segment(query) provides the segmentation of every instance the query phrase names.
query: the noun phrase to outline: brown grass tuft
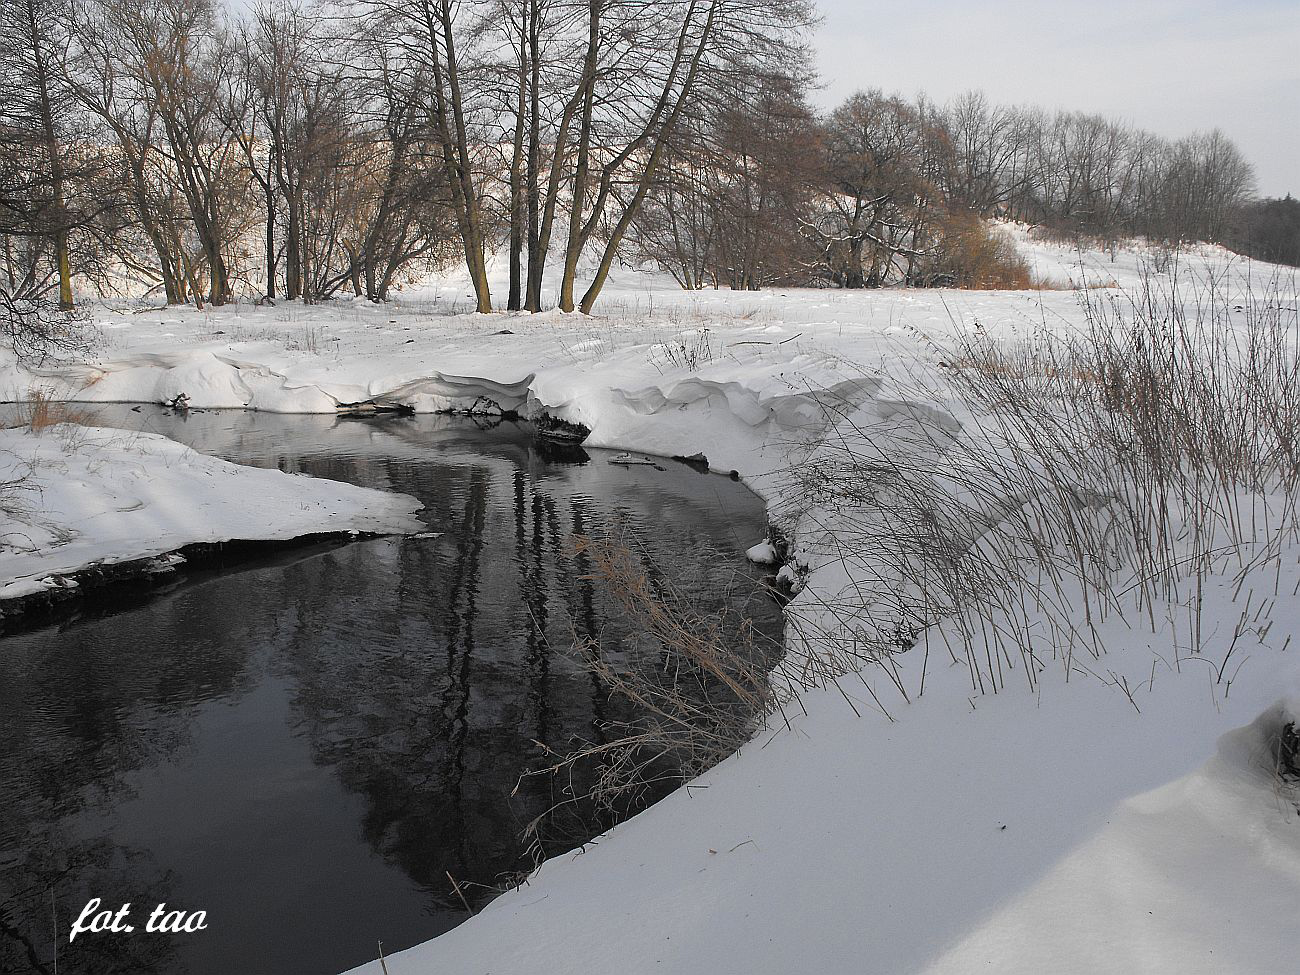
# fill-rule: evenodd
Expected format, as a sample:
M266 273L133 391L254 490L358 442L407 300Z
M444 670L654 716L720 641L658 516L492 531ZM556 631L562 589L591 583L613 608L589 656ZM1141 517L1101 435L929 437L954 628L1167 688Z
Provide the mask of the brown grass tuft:
M16 413L18 421L10 427L26 427L30 432L39 434L50 428L64 423L85 424L89 422L90 416L87 412L78 409L68 402L55 399L45 390L34 389L30 391L28 399L19 403Z

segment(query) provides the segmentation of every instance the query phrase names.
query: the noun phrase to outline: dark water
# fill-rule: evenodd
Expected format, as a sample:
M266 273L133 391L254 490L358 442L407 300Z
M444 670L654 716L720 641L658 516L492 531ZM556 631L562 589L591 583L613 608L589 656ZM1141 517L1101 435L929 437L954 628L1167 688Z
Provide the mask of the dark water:
M385 953L434 937L466 917L448 873L481 901L481 888L527 865L519 837L521 824L552 803L554 785L536 777L510 800L521 772L540 764L537 741L561 748L575 736L598 738L602 724L621 707L569 654L573 637L600 634L607 653L640 653L570 538L619 526L643 547L648 566L673 574L717 603L741 604L765 633L779 635L779 609L760 593L740 552L763 533L763 506L740 485L668 462L663 470L615 467L598 451L581 463L548 460L514 424L483 429L468 420L434 417L360 421L223 412L177 416L112 406L98 422L156 430L228 459L402 491L421 498L434 538L373 540L292 552L218 571L197 571L163 590L47 628L0 638L0 973L53 972L56 922L60 973L335 973ZM92 896L113 910L130 901L134 934L83 934L69 946L67 926ZM145 920L159 903L206 914L207 930L193 934L144 934Z

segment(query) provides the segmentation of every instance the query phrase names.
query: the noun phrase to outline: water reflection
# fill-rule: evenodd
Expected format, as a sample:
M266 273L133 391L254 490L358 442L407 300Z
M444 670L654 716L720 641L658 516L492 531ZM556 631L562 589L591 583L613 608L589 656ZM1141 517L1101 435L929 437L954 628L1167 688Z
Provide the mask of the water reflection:
M509 800L521 773L539 764L539 742L560 748L575 735L593 739L620 707L566 652L575 637L600 635L613 655L638 652L569 539L618 524L641 540L656 563L688 576L719 600L744 600L764 631L779 632L777 607L734 580L750 572L737 553L762 531L762 505L737 484L672 464L663 471L611 466L596 452L548 459L519 428L429 416L368 422L236 413L198 413L183 417L123 407L106 409L99 422L157 430L233 460L403 491L420 497L435 538L374 540L314 550L225 572L199 572L138 606L0 639L0 972L52 972L54 913L63 932L59 970L94 972L334 972L373 957L377 940L393 951L440 933L465 917L449 875L472 896L525 866L519 827L553 802L550 783L533 777ZM92 895L112 907L132 901L137 934L66 939L66 924ZM157 902L209 913L208 931L171 937L140 934L150 908Z

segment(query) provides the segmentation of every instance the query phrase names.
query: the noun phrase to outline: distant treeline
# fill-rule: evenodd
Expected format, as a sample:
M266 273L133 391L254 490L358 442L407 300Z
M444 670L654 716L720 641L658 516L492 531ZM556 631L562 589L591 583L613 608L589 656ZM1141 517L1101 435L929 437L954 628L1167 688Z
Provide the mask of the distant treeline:
M223 303L239 293L319 300L344 291L375 300L433 268L467 267L478 310L493 308L486 263L495 252L508 262L507 308L541 309L543 270L558 270L560 308L590 310L616 260L654 261L688 288L771 284L1024 286L1028 272L985 221L995 215L1101 237L1144 235L1162 240L1241 240L1276 251L1274 201L1252 202L1252 168L1218 131L1171 142L1093 115L996 106L975 92L945 105L864 91L823 117L808 108L811 72L804 38L813 13L805 0L381 0L267 0L239 17L212 0L8 0L0 14L0 285L10 295L54 295L70 306L73 281L107 291L140 281L169 303Z
M1285 265L1300 266L1300 202L1288 194L1285 198L1255 200L1243 207L1230 233L1230 246L1241 253L1257 259Z
M857 94L823 118L812 113L797 87L767 83L680 134L638 222L640 253L672 272L685 287L721 284L750 289L774 281L825 281L847 287L953 284L974 287L1015 287L1028 274L1004 242L989 234L977 218L1001 217L1044 226L1059 234L1108 239L1142 236L1165 242L1230 240L1252 206L1253 170L1230 140L1216 131L1172 141L1093 115L994 105L976 91L943 105L870 91Z

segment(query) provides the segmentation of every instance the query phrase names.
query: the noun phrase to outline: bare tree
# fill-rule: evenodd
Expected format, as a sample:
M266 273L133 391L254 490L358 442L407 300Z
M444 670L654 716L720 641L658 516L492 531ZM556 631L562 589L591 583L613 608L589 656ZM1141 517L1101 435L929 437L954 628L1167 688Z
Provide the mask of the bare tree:
M917 106L873 90L853 96L826 119L824 182L819 207L805 224L805 231L822 254L831 279L846 287L878 287L910 276L910 270L924 253L931 205L940 192L932 180L944 166L930 158L946 141L928 130L930 123Z
M488 229L481 187L487 173L492 150L480 108L483 91L482 73L474 62L480 42L480 21L487 0L362 0L356 6L369 29L387 37L409 66L408 70L426 79L422 92L432 137L441 155L465 261L480 312L492 311L487 269Z
M699 290L710 284L718 286L718 261L719 207L726 163L718 148L714 120L693 119L678 126L677 133L641 210L629 231L629 242L636 259L652 262L669 274L684 290Z
M179 238L181 229L173 220L155 229L173 235L164 247L179 266L173 270L183 291L198 300L221 305L232 296L231 252L247 226L246 201L250 180L239 145L225 121L235 51L210 0L99 0L99 22L112 40L104 67L111 76L125 75L129 82L106 110L123 113L111 122L142 162L149 156L154 172L166 188L163 195L178 197L197 248L192 253Z
M0 17L0 132L6 159L0 191L0 230L7 235L50 242L60 308L73 308L70 238L73 229L88 219L71 198L74 183L85 177L87 167L70 159L66 136L73 127L74 103L65 80L65 65L69 44L69 10L64 0L14 0L5 4ZM28 247L24 270L19 274L27 291L37 287L41 279L40 248Z
M808 8L798 2L739 3L734 0L688 0L654 5L652 14L639 17L632 28L620 22L618 6L604 12L598 0L593 0L589 21L589 45L583 80L584 97L577 139L570 222L560 294L560 309L572 310L578 258L601 228L603 243L592 278L578 307L590 312L608 276L624 238L642 206L672 140L675 128L695 100L744 73L777 75L800 52L798 31L812 19ZM602 71L601 54L612 68Z

